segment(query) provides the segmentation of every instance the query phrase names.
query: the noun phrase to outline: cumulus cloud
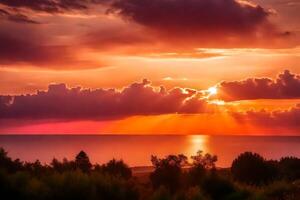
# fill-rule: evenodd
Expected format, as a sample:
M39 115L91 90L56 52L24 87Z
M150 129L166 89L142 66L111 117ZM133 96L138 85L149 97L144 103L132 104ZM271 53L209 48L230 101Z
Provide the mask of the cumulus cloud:
M218 95L214 97L227 101L245 100L260 99L287 99L300 98L300 75L291 73L289 70L285 70L284 72L280 73L276 79L266 78L249 78L245 80L237 81L227 81L221 82L218 86Z
M237 112L231 113L234 118L240 123L247 123L264 127L276 127L293 128L300 129L300 125L299 121L300 117L300 104L297 104L297 105L287 110L279 110L271 111L263 110L257 111Z
M134 83L129 86L124 88L120 91L113 89L99 89L93 90L87 89L83 89L79 87L73 88L67 88L65 84L57 84L49 85L48 91L38 91L37 94L30 95L10 96L0 96L0 118L15 118L48 119L52 118L57 119L88 119L107 118L137 115L153 115L175 113L198 113L207 111L206 102L201 97L199 92L191 89L175 88L167 90L163 87L157 88L153 87L147 79L142 80L144 81Z

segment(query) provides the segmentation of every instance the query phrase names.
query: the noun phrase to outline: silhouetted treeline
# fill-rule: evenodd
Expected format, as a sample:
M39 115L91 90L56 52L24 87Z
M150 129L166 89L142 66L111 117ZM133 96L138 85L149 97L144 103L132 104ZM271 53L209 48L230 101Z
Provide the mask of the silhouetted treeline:
M220 169L216 168L217 156L209 154L204 154L200 151L189 159L184 155L169 155L163 158L152 156L151 160L153 167L153 171L145 174L132 174L131 168L121 160L113 160L101 165L91 163L89 157L84 151L80 151L73 160L64 159L61 161L54 158L50 164L43 164L38 161L32 162L23 162L18 159L14 160L9 157L4 149L0 148L0 199L57 200L139 200L270 200L300 200L300 159L295 157L285 157L279 160L267 160L258 154L250 152L241 153L233 162L231 167L227 169Z

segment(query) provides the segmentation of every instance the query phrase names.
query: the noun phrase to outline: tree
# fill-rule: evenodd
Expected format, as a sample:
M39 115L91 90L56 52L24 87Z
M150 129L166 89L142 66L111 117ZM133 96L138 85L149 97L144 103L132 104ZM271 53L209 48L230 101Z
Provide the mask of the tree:
M273 180L277 176L277 172L276 167L273 162L270 161L266 161L263 157L256 153L248 152L247 152L240 154L233 162L231 167L231 171L234 178L239 181L242 182L253 185L258 185L265 184Z
M187 163L187 157L181 154L179 155L170 155L165 158L161 159L160 159L155 156L151 156L151 160L153 167L154 165L154 170L150 175L150 179L154 188L157 188L161 186L164 186L171 191L176 191L180 186L181 181L182 177L182 166L186 165Z
M64 158L62 162L58 160L55 158L54 158L51 163L50 165L51 165L53 170L60 173L67 171L71 171L76 169L76 166L74 161L70 161L65 158Z
M108 162L108 163L103 165L102 168L103 171L110 174L111 175L124 178L127 179L131 178L132 174L131 169L122 161L124 160L117 160L113 159Z
M91 168L92 168L92 164L90 162L89 158L85 152L84 151L80 151L77 155L75 159L75 164L76 168L80 169L81 171L86 173L90 172Z
M2 148L0 148L0 168L2 168L12 173L17 171L23 169L23 161L22 163L19 159L13 160L9 157L8 156L6 151Z
M212 155L207 153L204 155L203 156L203 151L198 151L196 155L195 156L191 156L191 158L193 161L193 166L201 166L205 168L206 169L210 169L215 168L215 164L217 160L217 156L216 155Z
M192 166L189 171L188 174L188 180L191 185L199 185L202 181L205 175L207 170L215 169L215 164L217 160L217 156L206 153L204 156L202 151L198 151L196 155L195 156L191 156L192 161Z
M300 179L300 159L295 157L283 157L285 158L281 158L279 162L279 166L281 174L282 177L287 179L290 180L295 180Z

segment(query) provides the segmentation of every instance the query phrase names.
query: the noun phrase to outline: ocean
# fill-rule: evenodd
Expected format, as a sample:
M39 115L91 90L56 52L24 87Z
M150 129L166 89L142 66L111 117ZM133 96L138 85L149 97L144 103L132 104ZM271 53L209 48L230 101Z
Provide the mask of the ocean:
M101 164L106 162L113 158L122 159L132 167L139 166L151 166L150 158L152 154L161 157L171 154L184 154L189 157L195 154L199 150L208 153L214 154L218 156L217 167L229 167L234 159L241 153L246 151L250 151L258 153L268 159L278 159L284 156L295 156L300 157L300 136L219 136L197 135L0 135L0 147L3 147L13 159L19 158L23 161L34 161L38 159L43 163L49 163L54 158L61 159L65 158L69 159L73 159L80 150L85 151L90 158L91 162Z

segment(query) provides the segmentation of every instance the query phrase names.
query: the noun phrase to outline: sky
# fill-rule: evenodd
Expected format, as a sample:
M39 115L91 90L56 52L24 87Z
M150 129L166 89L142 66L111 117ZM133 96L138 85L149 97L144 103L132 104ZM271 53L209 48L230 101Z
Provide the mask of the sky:
M31 134L39 133L54 134L208 134L277 135L300 135L300 12L300 2L295 0L56 0L0 0L0 134L18 133Z

